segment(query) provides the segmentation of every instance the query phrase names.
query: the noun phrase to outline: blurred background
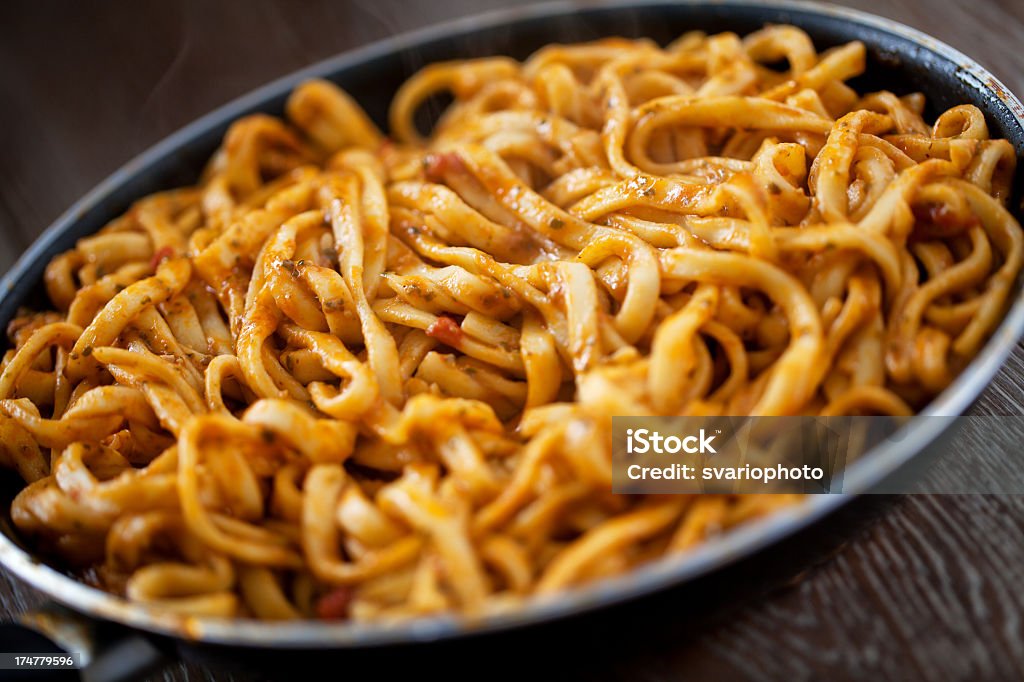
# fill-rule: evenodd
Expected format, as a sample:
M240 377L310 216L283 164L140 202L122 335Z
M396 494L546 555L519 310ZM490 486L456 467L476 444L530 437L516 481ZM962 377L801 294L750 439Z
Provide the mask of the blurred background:
M871 497L858 501L822 525L733 568L680 590L575 625L555 643L563 655L545 653L545 671L567 678L640 680L713 679L901 679L968 680L1024 679L1024 612L1019 585L1024 584L1024 496ZM266 82L327 57L406 30L521 3L504 0L180 0L118 0L103 2L3 0L0 4L0 270L5 271L42 230L79 197L130 158L197 117ZM1024 0L862 0L844 3L920 28L975 58L1018 94L1024 93ZM983 401L990 414L1000 399L1019 402L1024 353L1018 352ZM0 619L37 604L41 597L0 571ZM500 656L506 674L533 659L516 639L476 654ZM222 679L201 668L186 665L154 679ZM495 670L494 659L477 669L462 657L445 672L457 676Z

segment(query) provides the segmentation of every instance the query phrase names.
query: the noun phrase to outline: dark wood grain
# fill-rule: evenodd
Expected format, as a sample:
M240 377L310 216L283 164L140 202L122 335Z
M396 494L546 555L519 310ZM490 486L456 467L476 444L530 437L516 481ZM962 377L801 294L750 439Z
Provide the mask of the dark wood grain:
M1024 498L1012 496L937 496L865 497L803 534L717 575L658 597L564 626L549 637L518 635L453 650L424 651L415 658L365 661L337 672L359 678L379 670L421 676L424 670L443 669L447 677L557 677L614 680L745 679L1024 680ZM62 210L128 158L203 113L271 79L312 62L399 31L509 4L504 0L359 0L180 2L138 1L102 3L0 2L0 268L2 272ZM1015 91L1024 94L1024 3L1019 0L871 0L847 3L920 28L979 60ZM1024 414L1024 350L1020 349L971 411L978 414ZM39 603L41 597L0 570L0 613L10 617ZM193 664L177 664L152 679L249 679ZM284 665L302 665L282 655Z

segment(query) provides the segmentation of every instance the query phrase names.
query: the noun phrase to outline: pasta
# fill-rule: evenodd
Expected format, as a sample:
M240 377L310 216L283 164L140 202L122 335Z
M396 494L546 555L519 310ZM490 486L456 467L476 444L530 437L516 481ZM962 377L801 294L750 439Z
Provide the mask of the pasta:
M749 35L688 33L664 48L643 39L547 46L522 63L502 57L432 64L406 82L394 98L387 139L349 96L327 81L301 84L286 104L287 121L260 114L234 122L196 185L141 198L129 211L51 262L44 281L53 311L22 311L11 324L0 376L0 459L27 482L10 509L16 526L42 551L93 584L144 605L186 614L278 620L308 618L387 620L448 612L481 615L673 557L728 529L797 501L794 496L624 496L611 494L611 415L914 414L969 364L1001 317L1024 257L1024 234L1006 207L1017 156L1009 142L991 138L980 110L957 105L926 125L922 96L856 92L845 82L865 70L865 47L856 42L819 53L805 33L792 26L770 26ZM439 92L454 98L428 136L417 126L417 111Z

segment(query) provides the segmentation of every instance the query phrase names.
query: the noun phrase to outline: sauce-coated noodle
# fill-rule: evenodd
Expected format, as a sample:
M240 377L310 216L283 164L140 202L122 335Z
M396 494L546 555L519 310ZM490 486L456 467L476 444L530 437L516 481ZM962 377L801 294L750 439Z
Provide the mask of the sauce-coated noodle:
M795 501L792 496L616 496L611 493L610 416L635 414L912 414L946 386L979 350L1004 312L1024 251L1021 229L1006 207L1016 156L1008 141L991 138L978 108L958 105L926 125L920 95L858 94L843 82L864 71L865 49L856 42L819 54L800 29L776 25L747 36L687 34L665 48L641 39L546 47L523 63L501 58L433 64L405 83L393 102L388 140L349 97L328 82L306 82L290 96L286 121L255 114L233 124L197 186L155 194L51 262L44 281L55 312L23 312L11 325L0 380L0 459L27 480L11 511L20 531L92 582L138 602L184 613L273 619L324 618L385 619L454 610L480 614L611 575L687 549L724 530ZM416 108L441 90L455 98L428 138L416 128Z

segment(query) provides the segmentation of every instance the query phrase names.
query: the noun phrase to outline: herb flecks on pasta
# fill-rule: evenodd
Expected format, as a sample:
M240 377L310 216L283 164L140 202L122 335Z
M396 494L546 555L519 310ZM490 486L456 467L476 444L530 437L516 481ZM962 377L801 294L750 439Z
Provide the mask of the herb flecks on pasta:
M992 138L978 108L958 105L926 124L922 96L855 92L844 82L865 70L865 47L855 42L820 54L800 29L775 25L747 36L687 34L664 49L647 40L610 39L590 44L546 47L523 63L503 58L433 64L416 75L394 97L388 140L348 96L327 82L306 82L290 96L286 121L255 114L233 124L197 186L155 194L51 262L44 281L55 311L22 313L11 325L0 377L0 461L17 469L27 484L11 507L19 531L93 583L137 602L184 613L240 617L390 619L450 611L485 614L683 552L709 537L795 501L787 496L618 496L611 494L611 415L912 414L948 385L979 350L1000 319L1022 260L1022 230L1006 208L1016 157L1008 141ZM455 98L427 138L414 123L421 104L443 90Z

